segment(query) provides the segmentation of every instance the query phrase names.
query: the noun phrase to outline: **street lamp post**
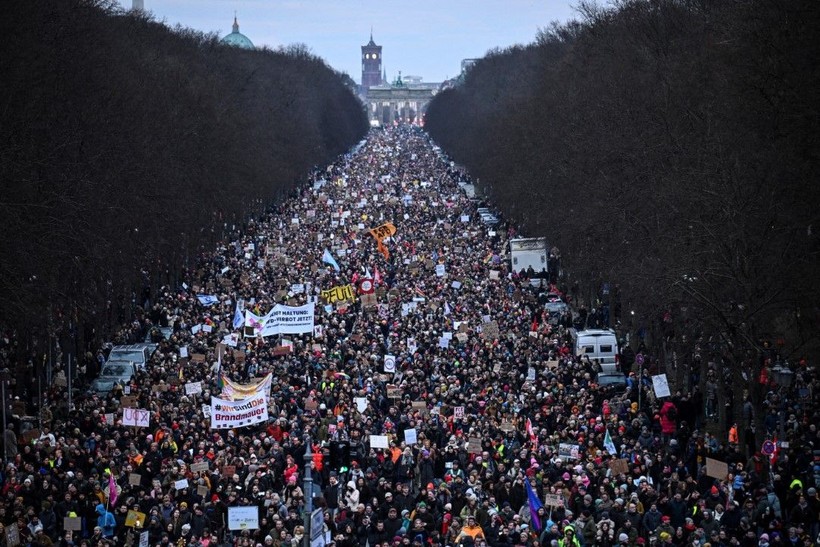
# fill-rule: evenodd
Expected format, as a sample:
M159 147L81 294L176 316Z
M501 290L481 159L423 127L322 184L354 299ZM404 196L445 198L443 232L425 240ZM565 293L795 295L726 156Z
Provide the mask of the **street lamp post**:
M794 374L789 368L778 361L776 365L772 370L772 375L778 387L778 391L780 395L780 400L781 406L778 412L779 422L779 434L781 439L785 438L785 424L786 412L783 406L784 399L787 395L782 391L788 389L792 383Z
M312 465L313 457L311 445L312 445L310 437L307 435L306 444L306 449L304 457L305 463L304 490L305 502L303 515L304 527L304 532L303 543L304 547L310 547L311 541L311 520L313 509L313 490Z
M10 379L10 374L7 368L0 371L0 396L2 399L2 416L3 438L3 458L4 466L7 462L8 458L7 427L7 413L6 386L7 381Z

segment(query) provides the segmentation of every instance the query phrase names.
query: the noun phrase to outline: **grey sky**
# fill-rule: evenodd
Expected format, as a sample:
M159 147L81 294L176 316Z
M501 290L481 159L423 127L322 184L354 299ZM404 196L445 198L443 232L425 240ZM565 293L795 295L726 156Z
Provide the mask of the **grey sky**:
M426 82L440 82L459 73L461 59L482 57L489 49L533 42L539 28L547 27L552 21L564 22L575 17L574 0L208 0L144 0L146 10L152 12L155 18L173 27L177 24L207 32L230 33L234 10L237 14L241 31L258 46L276 47L301 42L335 69L348 73L358 83L361 78L360 46L368 42L372 25L375 43L383 46L383 65L390 81L398 74L422 76ZM129 8L132 0L119 0Z

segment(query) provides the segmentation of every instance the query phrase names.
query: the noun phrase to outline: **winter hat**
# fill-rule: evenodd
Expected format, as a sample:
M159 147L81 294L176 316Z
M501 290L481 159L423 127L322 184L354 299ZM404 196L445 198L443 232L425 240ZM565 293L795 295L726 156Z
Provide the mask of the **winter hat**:
M625 533L621 533L618 538L620 543L624 543L628 542L629 538L629 536Z

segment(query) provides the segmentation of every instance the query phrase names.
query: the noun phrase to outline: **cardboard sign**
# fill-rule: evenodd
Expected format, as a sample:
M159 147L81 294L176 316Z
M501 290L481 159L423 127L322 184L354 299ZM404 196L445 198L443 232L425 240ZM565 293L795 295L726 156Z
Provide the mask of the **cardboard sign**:
M236 466L232 465L226 465L222 467L222 471L221 473L222 475L228 477L232 477L235 473L236 475Z
M477 437L472 437L468 439L467 452L470 454L481 454L482 450L482 445L481 438Z
M69 531L78 531L82 530L82 517L64 517L64 530Z
M562 507L564 504L562 496L555 494L545 494L545 505L555 507Z
M411 408L416 411L418 411L424 415L429 414L426 402L424 401L413 401L411 404Z
M389 383L386 387L387 396L390 398L400 398L402 394L401 388L397 386Z
M714 459L706 457L706 475L710 477L716 478L720 480L724 480L728 474L728 467L727 463Z
M197 363L201 363L205 362L206 358L206 355L198 353L193 353L190 358L191 362Z
M139 486L141 483L141 475L136 473L130 473L129 476L129 485L134 486Z
M194 463L190 465L190 470L194 473L205 472L209 470L209 462L205 461Z
M174 482L174 486L176 490L181 490L185 489L189 487L189 484L187 479L181 479Z
M197 495L203 497L207 497L209 496L210 492L209 488L205 485L200 485L198 486L197 487Z
M488 321L481 326L482 330L481 334L484 339L488 339L490 340L495 339L500 337L500 333L497 321Z
M126 527L137 528L141 528L144 526L146 519L146 515L141 512L129 510L126 517L125 524Z
M122 408L135 407L137 406L137 397L132 395L128 395L130 396L125 396L121 397L120 401L120 405Z
M186 395L196 395L202 393L202 382L191 382L185 384L185 391Z
M628 460L624 459L617 459L609 461L609 467L613 475L627 474L629 471L629 467Z
M454 419L463 419L465 414L465 407L463 406L457 406L455 407L454 408Z
M412 445L417 443L417 432L415 428L404 429L404 437L406 445Z
M273 349L273 356L285 356L290 354L292 350L292 346L278 346L274 348Z

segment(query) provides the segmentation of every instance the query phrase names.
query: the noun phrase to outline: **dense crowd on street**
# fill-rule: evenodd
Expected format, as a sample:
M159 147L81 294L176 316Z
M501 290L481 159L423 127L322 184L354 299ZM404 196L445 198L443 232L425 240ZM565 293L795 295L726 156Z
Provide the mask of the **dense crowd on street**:
M363 145L313 174L300 190L200 260L180 286L168 287L149 297L111 343L126 345L152 337L160 344L148 365L129 383L105 395L79 393L67 409L64 385L45 389L49 411L38 437L25 444L12 430L4 436L7 455L0 478L0 545L75 546L138 545L147 530L147 545L293 547L305 542L305 499L324 511L323 542L336 547L518 547L813 545L817 542L819 502L814 454L820 449L812 394L819 381L811 361L795 365L792 386L776 386L772 375L759 379L760 405L746 406L730 429L717 432L707 412L714 412L713 392L683 389L658 399L650 380L624 365L627 387L598 387L596 363L573 353L568 333L572 317L551 318L544 308L543 293L573 293L555 276L546 275L536 287L526 272L513 271L504 254L517 229L507 221L489 228L479 221L475 204L457 183L468 180L418 128L402 127L373 131ZM210 396L221 394L221 375L243 385L272 372L268 423L227 430L210 429ZM296 306L316 301L315 333L255 338L232 326L238 300L261 316L278 302ZM319 291L350 284L358 291L366 278L375 284L374 298L326 304ZM739 442L738 432L757 421L766 425L760 436L779 440L773 455L762 454L760 446ZM258 506L258 529L229 530L228 507ZM123 425L122 399L151 414L148 428ZM389 221L397 228L381 252L369 230ZM201 381L202 393L185 395L184 384ZM310 465L313 492L305 492L305 465ZM720 474L706 465L707 459L725 463ZM126 522L129 512L146 515L144 522ZM395 356L395 372L386 372L385 356ZM647 368L657 367L657 360L644 349ZM215 295L219 301L203 306L200 295ZM387 446L374 447L370 437L387 438ZM172 327L173 334L165 339L157 327Z

